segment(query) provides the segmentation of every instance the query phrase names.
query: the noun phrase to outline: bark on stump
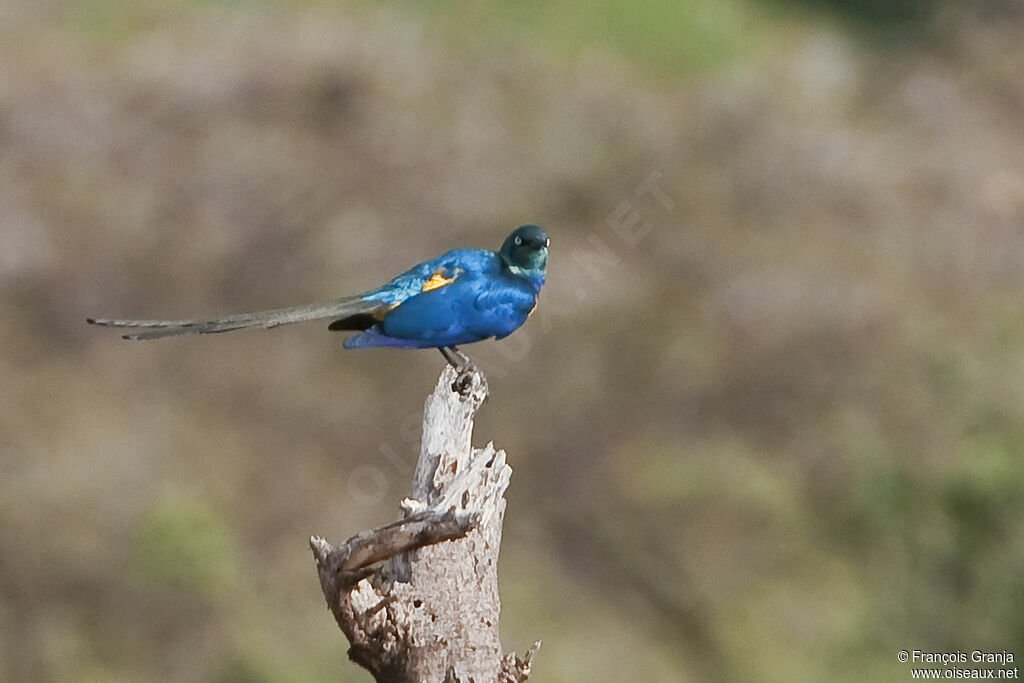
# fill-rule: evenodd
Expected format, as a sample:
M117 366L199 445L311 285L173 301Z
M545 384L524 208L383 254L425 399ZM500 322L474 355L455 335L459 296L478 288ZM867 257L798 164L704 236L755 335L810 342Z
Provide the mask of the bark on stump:
M350 642L349 657L372 673L377 681L420 683L516 682L527 680L538 641L522 659L502 652L499 636L500 602L497 585L497 567L505 505L504 493L512 473L503 451L496 451L491 443L481 449L471 448L473 417L487 396L486 380L480 372L461 378L452 367L446 367L425 404L421 450L409 498L400 502L401 520L375 530L362 533L335 548L318 536L310 540L325 598L338 624ZM456 387L456 379L468 379L464 387Z

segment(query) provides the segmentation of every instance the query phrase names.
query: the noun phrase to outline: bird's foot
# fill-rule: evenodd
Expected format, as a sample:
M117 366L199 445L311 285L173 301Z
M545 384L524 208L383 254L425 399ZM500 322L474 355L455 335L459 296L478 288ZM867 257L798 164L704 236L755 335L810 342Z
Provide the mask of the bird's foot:
M452 390L464 397L468 396L472 392L473 388L474 377L479 377L479 381L485 393L487 390L486 378L473 361L465 354L456 349L456 353L459 358L460 363L454 367L458 374L452 385Z
M475 373L475 368L466 368L458 369L458 374L451 386L452 390L464 397L469 395L472 389L473 377Z
M456 368L458 373L456 378L452 385L452 390L464 397L466 397L478 390L486 396L489 392L489 388L487 379L483 372L475 365L471 364L468 367Z
M472 367L458 370L458 374L451 386L452 390L457 393L464 399L471 397L475 394L479 394L485 399L489 393L489 386L485 375L478 368Z
M452 391L465 398L472 393L474 388L474 377L478 377L480 386L485 396L489 392L486 378L469 356L464 353L454 346L440 348L441 352L456 371L457 375L455 381L451 384Z

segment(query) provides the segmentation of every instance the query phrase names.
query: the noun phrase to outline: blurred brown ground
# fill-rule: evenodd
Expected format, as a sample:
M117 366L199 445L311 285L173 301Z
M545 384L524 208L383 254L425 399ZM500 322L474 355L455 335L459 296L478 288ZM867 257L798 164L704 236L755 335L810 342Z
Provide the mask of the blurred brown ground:
M553 236L549 278L538 314L512 338L472 349L492 380L476 437L507 449L514 469L503 549L503 641L519 652L541 637L537 681L856 681L909 679L896 651L1009 650L1024 659L1024 69L1023 14L1015 2L949 3L913 38L805 8L766 14L737 3L744 47L689 69L638 60L620 42L560 51L490 5L452 4L450 15L369 3L15 2L0 2L0 679L14 681L363 681L321 599L306 541L312 532L338 539L391 519L412 475L420 407L443 361L437 353L347 352L319 325L132 345L84 324L86 315L187 317L287 305L359 291L449 247L496 247L513 226L538 221ZM609 224L639 219L631 240ZM636 192L651 179L666 196Z

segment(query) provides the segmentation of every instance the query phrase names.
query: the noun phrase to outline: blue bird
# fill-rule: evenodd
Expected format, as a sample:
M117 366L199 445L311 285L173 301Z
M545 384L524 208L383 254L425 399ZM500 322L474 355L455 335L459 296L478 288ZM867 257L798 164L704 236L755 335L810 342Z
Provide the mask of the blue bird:
M255 327L272 328L280 325L331 318L329 330L356 331L342 343L346 349L386 346L402 348L437 348L455 368L465 371L473 364L456 346L492 338L503 339L521 326L534 309L545 278L549 239L542 227L524 224L509 235L498 252L473 249L454 250L409 269L378 288L356 295L321 303L233 315L209 320L138 320L87 318L88 324L144 330L123 335L124 339L143 340L187 334L210 334Z

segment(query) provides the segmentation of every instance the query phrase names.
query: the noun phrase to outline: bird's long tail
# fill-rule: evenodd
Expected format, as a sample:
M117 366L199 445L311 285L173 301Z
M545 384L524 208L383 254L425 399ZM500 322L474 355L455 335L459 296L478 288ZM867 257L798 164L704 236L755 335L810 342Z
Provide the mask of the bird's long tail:
M124 339L137 340L146 340L186 334L209 334L256 327L271 328L282 325L331 318L373 313L381 309L381 302L367 301L361 296L339 298L328 302L239 314L207 320L145 320L86 318L89 324L108 327L125 328L137 328L143 330L122 335Z

